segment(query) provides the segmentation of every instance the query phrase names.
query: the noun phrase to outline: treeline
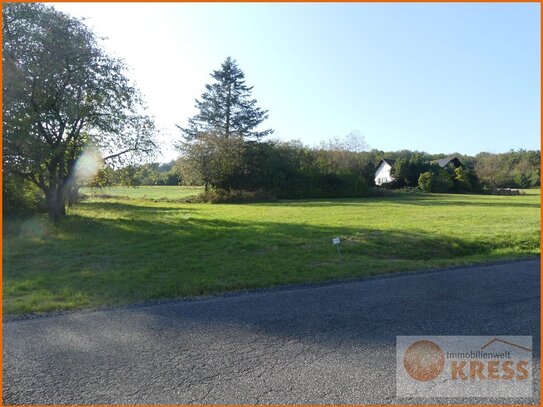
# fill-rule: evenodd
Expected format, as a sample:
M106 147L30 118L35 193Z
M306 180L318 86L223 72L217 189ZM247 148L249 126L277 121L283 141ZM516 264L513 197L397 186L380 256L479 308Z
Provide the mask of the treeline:
M167 163L147 163L140 165L129 165L115 169L109 166L101 168L98 173L86 186L96 188L120 185L127 186L163 186L168 185L170 186L181 185L182 181L180 177L179 171L175 166L177 161L173 160Z
M532 188L540 186L540 151L521 150L498 154L480 153L475 156L455 154L466 168L445 170L430 162L450 155L408 151L387 152L378 150L364 151L349 151L350 146L337 140L314 147L306 146L299 142L282 142L278 141L258 142L233 139L216 138L213 144L209 139L199 141L201 148L195 148L177 160L166 163L155 163L127 166L117 169L104 167L87 186L98 188L119 185L137 186L154 185L207 185L208 195L221 194L236 198L242 190L243 200L276 198L285 199L359 197L371 195L376 169L382 157L396 160L393 171L396 181L386 187L394 189L403 188L415 188L430 192L475 193L491 193L499 188ZM6 213L23 213L46 209L41 191L30 183L4 177L3 189L4 199L4 209Z
M194 148L195 144L191 144L190 150L178 161L177 167L184 183L204 185L206 190L210 189L256 191L265 191L278 198L287 198L292 199L305 198L354 197L366 196L373 179L374 164L370 155L343 150L327 150L307 147L298 142L253 142L216 137L212 142L208 137L195 143L213 147L202 154L200 148Z
M401 173L399 178L405 181L397 186L417 186L419 174L429 170L429 166L432 161L451 156L457 157L465 167L469 174L474 190L492 190L498 188L532 188L540 186L540 150L525 150L521 149L516 151L512 150L505 153L495 153L481 152L474 156L457 153L449 154L430 154L421 152L405 150L394 152L377 152L376 156L395 160L396 171Z
M475 156L459 154L431 154L408 150L389 152L379 150L363 151L352 151L354 145L363 145L363 138L354 143L350 134L344 139L335 139L315 147L307 146L298 141L288 142L273 141L259 142L208 136L192 143L181 158L166 164L153 163L135 167L127 167L114 171L106 168L93 182L93 186L120 185L206 185L207 189L265 191L279 198L295 199L299 198L366 197L374 183L375 172L382 158L395 159L392 171L395 181L383 187L392 189L407 188L418 188L427 192L447 192L466 193L491 192L501 188L531 188L540 186L540 151L521 150L498 154L480 153ZM452 155L459 159L465 167L443 169L433 161Z
M481 182L486 188L531 188L540 186L540 151L528 150L519 150L500 154L480 153L474 157L472 163Z

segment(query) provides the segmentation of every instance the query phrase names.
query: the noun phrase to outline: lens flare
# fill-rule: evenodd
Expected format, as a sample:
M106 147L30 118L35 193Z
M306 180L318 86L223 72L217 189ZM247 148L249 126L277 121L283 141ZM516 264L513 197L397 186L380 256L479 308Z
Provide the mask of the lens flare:
M25 220L21 225L19 233L21 237L30 238L42 238L48 235L48 231L47 226L44 221L37 217L32 217L32 218Z
M102 157L98 149L94 148L86 148L81 155L77 161L75 167L74 177L77 183L82 184L91 181L96 175L98 171L102 164Z

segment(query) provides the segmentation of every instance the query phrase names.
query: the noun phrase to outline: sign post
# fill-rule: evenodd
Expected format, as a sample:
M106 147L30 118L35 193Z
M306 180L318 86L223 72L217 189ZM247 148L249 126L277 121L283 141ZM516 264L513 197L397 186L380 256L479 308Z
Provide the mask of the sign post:
M336 248L339 255L342 260L343 260L343 257L340 248L340 238L338 237L332 239L332 243Z

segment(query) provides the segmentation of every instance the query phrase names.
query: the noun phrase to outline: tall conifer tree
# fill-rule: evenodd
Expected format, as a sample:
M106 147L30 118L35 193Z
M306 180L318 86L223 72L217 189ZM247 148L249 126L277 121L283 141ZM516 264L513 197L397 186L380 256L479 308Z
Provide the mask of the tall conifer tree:
M268 111L258 108L256 99L251 99L251 92L253 88L245 85L245 76L234 59L228 57L222 64L220 70L215 70L211 75L215 82L206 86L206 90L201 96L201 100L196 100L196 107L200 112L188 120L188 127L181 129L187 141L191 141L203 134L210 134L225 138L238 137L246 139L259 139L272 133L271 129L257 131L256 129L268 116Z

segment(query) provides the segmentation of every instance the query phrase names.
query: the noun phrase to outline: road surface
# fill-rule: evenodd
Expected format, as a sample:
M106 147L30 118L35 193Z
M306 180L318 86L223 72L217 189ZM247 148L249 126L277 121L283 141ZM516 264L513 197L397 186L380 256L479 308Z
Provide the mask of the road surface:
M539 396L539 260L464 268L320 285L291 287L207 298L63 314L3 322L3 398L5 404L391 404L472 403L537 403ZM398 335L532 335L534 347L534 400L448 399L395 399L395 339Z

